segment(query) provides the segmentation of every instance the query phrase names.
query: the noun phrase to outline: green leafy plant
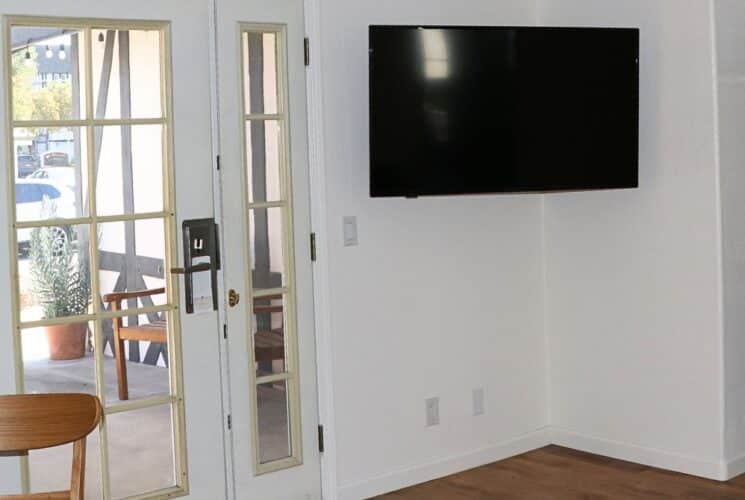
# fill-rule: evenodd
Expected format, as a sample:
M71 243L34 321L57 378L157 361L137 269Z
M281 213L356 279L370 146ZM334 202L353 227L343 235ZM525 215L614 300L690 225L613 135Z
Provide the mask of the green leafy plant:
M30 242L30 268L34 294L37 301L42 307L45 319L82 315L87 312L91 298L89 262L85 253L78 250L67 230L59 227L43 227L33 229Z

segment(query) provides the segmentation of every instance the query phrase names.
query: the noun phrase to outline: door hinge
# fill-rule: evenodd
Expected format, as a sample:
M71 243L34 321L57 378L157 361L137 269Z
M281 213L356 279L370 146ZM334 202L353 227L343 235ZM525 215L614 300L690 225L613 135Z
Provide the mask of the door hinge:
M227 339L228 337L228 329L226 324L224 324L223 327L223 335L224 339Z
M316 233L312 232L310 235L310 245L311 257L311 261L314 262L317 260L316 234Z
M309 66L310 64L310 42L308 37L304 38L304 58L305 66Z
M227 417L227 426L229 430L232 430L232 417L233 416L229 415Z
M319 452L322 453L324 452L324 429L323 425L318 425L318 440Z
M216 168L219 172L221 169L221 157L222 156L218 155L216 157Z

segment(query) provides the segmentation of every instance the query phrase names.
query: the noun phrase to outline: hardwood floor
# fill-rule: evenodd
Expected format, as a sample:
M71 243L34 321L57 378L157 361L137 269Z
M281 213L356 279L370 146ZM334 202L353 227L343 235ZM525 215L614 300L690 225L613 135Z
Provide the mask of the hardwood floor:
M716 482L589 454L555 446L545 448L486 466L382 496L377 500L485 500L489 499L530 500L639 500L656 499L719 500L745 500L745 475L726 483Z

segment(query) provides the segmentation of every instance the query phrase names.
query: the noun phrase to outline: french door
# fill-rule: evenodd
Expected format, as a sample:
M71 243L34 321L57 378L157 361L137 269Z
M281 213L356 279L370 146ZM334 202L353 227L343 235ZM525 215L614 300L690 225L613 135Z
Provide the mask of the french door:
M8 228L8 244L1 247L0 285L10 293L0 307L0 348L0 393L85 392L97 395L104 405L105 421L88 439L86 499L171 497L304 500L321 498L318 441L310 230L302 0L127 0L5 0L0 7L3 18L0 156L6 167L0 222ZM70 449L37 450L22 458L0 457L0 494L64 489L68 478ZM189 278L182 243L182 221L215 217L222 228L222 285L216 293L203 272L194 277L193 309L185 301L185 280Z
M2 289L10 291L0 310L3 365L0 392L86 392L98 395L105 408L104 422L88 439L86 498L148 498L186 495L195 499L224 498L226 489L220 358L221 331L217 312L204 307L201 314L185 314L182 277L170 271L183 265L180 228L182 220L213 217L213 177L209 5L206 0L3 0L0 10L4 20L1 149L6 178L0 222L8 229L8 244L0 246L11 271L0 274ZM62 490L69 484L70 449L35 450L20 459L0 457L0 494Z
M235 495L238 499L308 500L321 498L311 256L310 241L310 207L304 56L304 16L302 0L218 0L216 20L221 164L226 257L225 286L242 299L227 308L232 432L232 455Z

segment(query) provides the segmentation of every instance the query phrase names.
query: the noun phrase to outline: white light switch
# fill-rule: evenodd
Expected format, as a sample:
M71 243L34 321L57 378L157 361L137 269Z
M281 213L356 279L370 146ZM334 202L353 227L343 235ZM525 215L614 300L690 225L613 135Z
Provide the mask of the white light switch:
M344 245L345 247L354 246L358 246L358 235L357 220L356 216L343 216L343 231Z

